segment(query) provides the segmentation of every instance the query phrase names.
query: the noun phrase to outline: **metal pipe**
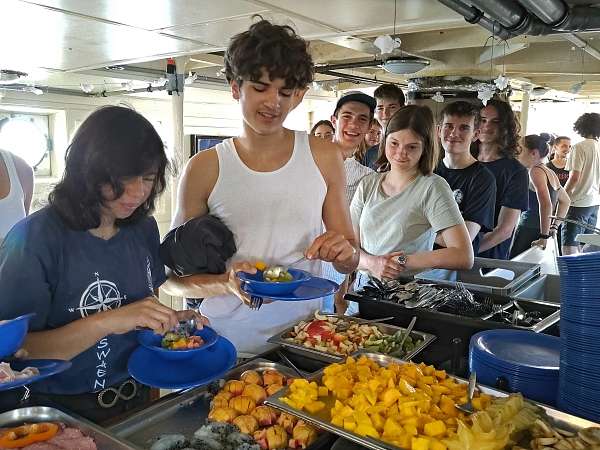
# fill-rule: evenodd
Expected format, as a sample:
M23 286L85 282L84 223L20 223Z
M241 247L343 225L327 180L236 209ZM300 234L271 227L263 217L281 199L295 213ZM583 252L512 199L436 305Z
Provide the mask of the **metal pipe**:
M350 81L363 82L374 84L381 84L381 81L365 77L338 72L332 71L322 71L321 74L327 75L348 80ZM400 84L396 83L390 82L392 84Z
M494 1L484 0L470 0L470 3L504 26L509 29L514 28L518 28L528 13L521 6L513 0Z
M515 36L508 31L501 24L487 18L483 13L483 12L472 6L466 4L459 0L440 0L438 1L464 17L466 21L472 24L478 24L492 33L501 39L506 40Z
M324 71L336 70L354 68L375 67L383 64L383 60L379 59L374 60L360 61L346 63L332 64L319 65L315 66L315 73L324 73Z
M573 6L567 13L563 21L553 26L553 30L557 32L600 31L600 9L595 7L585 6Z
M554 25L564 20L569 10L564 1L560 0L518 0L521 5L536 16L545 23L549 25Z

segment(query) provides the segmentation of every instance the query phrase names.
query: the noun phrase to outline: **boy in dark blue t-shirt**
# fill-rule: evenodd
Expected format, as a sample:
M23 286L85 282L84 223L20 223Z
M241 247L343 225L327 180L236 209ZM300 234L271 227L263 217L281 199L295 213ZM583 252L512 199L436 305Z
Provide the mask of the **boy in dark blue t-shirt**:
M437 129L445 154L443 159L436 168L435 173L443 177L449 183L466 225L472 242L475 256L479 251L480 232L490 232L494 226L494 207L496 199L496 186L494 176L479 162L470 154L470 145L477 137L479 120L477 107L467 102L457 101L446 106L441 113L441 119ZM443 245L440 235L436 240L436 245Z

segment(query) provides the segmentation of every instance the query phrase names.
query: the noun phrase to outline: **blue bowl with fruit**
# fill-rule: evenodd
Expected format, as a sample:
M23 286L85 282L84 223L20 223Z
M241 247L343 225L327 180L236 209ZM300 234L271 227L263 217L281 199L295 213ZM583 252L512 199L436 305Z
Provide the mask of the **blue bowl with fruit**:
M291 268L277 273L277 276L269 277L271 273L268 268L263 271L259 270L254 274L243 272L238 272L237 275L240 280L248 285L256 295L268 297L270 295L274 295L278 296L290 294L303 284L307 282L312 278L312 274L303 270Z
M0 359L14 354L22 345L28 331L30 319L36 314L34 313L29 313L10 320L0 320Z
M193 335L189 335L175 331L168 332L163 335L157 334L148 329L139 330L137 333L138 342L143 346L153 351L159 356L165 359L174 360L179 360L191 358L208 349L215 344L219 336L211 327L205 326L201 329L196 331Z

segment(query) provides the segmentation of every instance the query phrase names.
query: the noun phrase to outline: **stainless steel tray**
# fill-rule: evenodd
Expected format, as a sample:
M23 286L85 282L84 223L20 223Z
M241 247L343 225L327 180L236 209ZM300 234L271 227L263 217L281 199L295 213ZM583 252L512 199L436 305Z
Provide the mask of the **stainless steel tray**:
M533 300L515 299L509 306L501 311L495 312L488 315L483 319L491 322L508 323L502 320L498 320L498 314L506 314L510 316L516 308L515 304L519 305L519 307L527 312L536 311L540 311L544 314L544 318L536 324L529 326L519 324L511 325L516 328L533 331L537 333L544 331L561 320L560 319L560 305L551 302L537 301Z
M294 415L318 427L331 432L351 441L373 450L405 450L395 446L372 438L359 435L331 424L328 419L310 414L304 411L298 411L280 400L280 398L288 394L289 387L267 398L265 403L275 408ZM598 426L598 424L559 411L542 404L538 404L552 420L554 425L558 426L565 429L577 430L588 427ZM375 353L363 353L365 356L383 366L393 363L401 364L406 363L406 361L388 356ZM506 397L508 394L502 391L482 385L478 385L478 389L482 392L497 397ZM320 381L323 377L323 369L310 376L310 381ZM459 382L464 383L468 382L462 378L450 376Z
M416 274L414 279L437 284L455 286L460 282L467 289L479 292L485 292L505 296L509 296L521 287L527 282L540 274L540 265L536 264L517 262L476 257L473 266L470 270L455 271L442 269L430 270ZM512 274L512 278L508 279L502 276L502 271Z
M148 442L158 435L166 433L179 433L189 437L206 422L210 408L210 395L208 391L208 386L201 386L183 392L171 398L167 398L109 428L114 435L124 438L142 448L149 448ZM290 377L299 377L296 373L288 367L263 359L257 358L246 363L235 367L224 376L224 380L237 379L244 371L253 370L261 371L267 369L275 369Z
M346 356L329 353L307 347L287 340L287 336L294 330L294 325L275 335L268 339L268 342L286 347L289 352L328 363L335 362L339 362L346 358ZM436 335L414 330L410 332L412 337L420 339L423 343L404 356L404 360L410 360L428 346L436 339ZM370 325L376 326L383 334L392 335L400 330L405 331L405 328L395 326L383 323L374 323ZM341 316L333 314L325 314L324 317L339 317L349 321L353 321L359 323L368 323L368 320L349 316ZM364 351L359 348L359 352Z
M543 301L559 304L560 302L560 276L556 275L546 274L540 277L535 279L523 286L517 292L513 293L515 298L528 300Z
M121 439L117 439L113 434L85 419L73 416L54 408L38 406L39 407L29 407L17 409L0 414L0 428L21 426L24 423L32 423L45 421L60 422L79 429L85 435L93 438L99 450L137 450L140 448Z

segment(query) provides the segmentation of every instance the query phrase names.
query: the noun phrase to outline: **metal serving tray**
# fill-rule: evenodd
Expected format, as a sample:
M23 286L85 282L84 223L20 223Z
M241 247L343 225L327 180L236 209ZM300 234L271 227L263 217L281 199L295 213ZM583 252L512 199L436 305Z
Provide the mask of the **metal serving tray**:
M146 409L129 417L123 421L110 427L110 431L115 435L126 439L142 448L150 448L149 441L160 434L171 433L179 433L189 437L199 428L206 423L210 407L211 396L208 391L208 385L187 390L173 397L166 397L164 401L160 401ZM298 376L294 371L287 367L261 358L257 358L246 363L235 367L224 376L224 380L239 379L242 373L248 370L262 371L266 369L276 369L286 376L297 378ZM327 433L322 433L321 437L307 449L317 449L321 440L328 436Z
M302 345L286 340L294 329L294 325L277 334L268 339L268 342L283 346L291 353L329 363L342 361L348 356L342 355L334 354L306 347ZM420 339L423 342L403 357L406 361L411 359L422 351L436 339L436 335L414 330L411 333L411 337ZM407 331L404 328L383 323L374 323L369 325L376 326L383 334L392 335L398 331ZM324 317L338 317L348 321L368 324L368 320L363 319L356 317L331 314L325 314ZM312 315L310 319L305 319L305 321L312 320ZM359 352L362 351L359 347Z
M508 308L504 308L501 312L496 312L487 316L484 320L495 322L508 324L515 328L529 330L539 333L544 331L553 325L559 322L560 318L560 305L555 303L539 301L519 299L515 299ZM515 305L517 305L523 310L528 313L534 311L539 311L542 315L543 319L537 323L530 326L517 323L518 324L511 324L503 320L499 317L501 314L510 317L517 308Z
M359 435L331 424L328 417L310 414L304 411L298 411L280 400L280 398L287 395L289 391L289 387L281 390L272 396L268 397L265 403L275 408L296 416L318 427L331 432L351 441L373 450L406 450L393 445L372 438ZM542 404L536 403L539 406L544 409L546 413L552 420L552 424L565 429L577 430L588 427L599 426L590 421L567 414L549 407ZM380 365L386 366L392 363L403 364L407 361L379 354L366 352L362 354ZM505 397L509 395L502 391L482 385L477 385L478 389L482 392L497 397ZM323 375L323 369L310 376L310 380L320 382ZM449 375L460 383L467 383L467 380Z
M517 292L514 293L514 297L520 299L542 301L560 304L560 276L547 274L534 280L520 288Z
M99 450L137 450L140 448L121 439L117 439L113 434L85 419L68 414L55 408L38 406L39 407L29 407L17 409L0 414L0 428L20 426L25 423L48 422L61 422L65 424L79 429L85 435L93 438Z
M466 288L473 291L490 293L505 296L509 296L521 287L527 282L540 274L540 265L536 264L517 262L476 257L473 266L470 270L455 271L442 269L429 270L415 275L416 280L455 287L459 282Z

